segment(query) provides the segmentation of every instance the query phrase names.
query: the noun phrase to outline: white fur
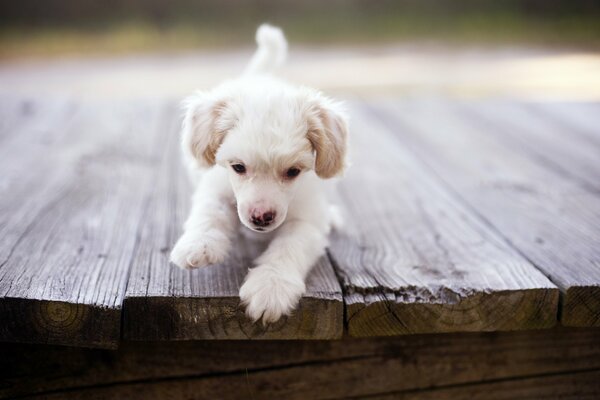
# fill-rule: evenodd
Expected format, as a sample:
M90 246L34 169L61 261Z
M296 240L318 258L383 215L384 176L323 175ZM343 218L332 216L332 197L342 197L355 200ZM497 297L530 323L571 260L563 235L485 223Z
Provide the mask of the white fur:
M256 266L250 270L240 290L240 299L245 306L247 315L254 321L272 322L291 313L306 290L305 279L313 265L324 254L330 229L342 222L327 198L324 178L340 174L344 168L347 130L346 117L338 104L312 89L292 86L267 74L285 60L287 44L280 29L263 24L257 31L258 49L242 77L224 83L209 92L198 92L184 102L186 112L182 132L182 147L185 161L196 189L190 214L184 226L184 232L171 252L171 262L183 268L195 268L223 262L230 251L231 240L240 226L262 235L272 231L273 238L264 253L254 261ZM268 212L273 218L268 226L257 225ZM302 170L296 178L287 177L291 167ZM246 169L242 175L231 168L235 164L243 164Z
M284 64L287 54L287 42L282 31L278 28L263 23L258 29L256 33L256 40L258 48L248 65L245 72L247 74L252 74L272 72L276 68Z

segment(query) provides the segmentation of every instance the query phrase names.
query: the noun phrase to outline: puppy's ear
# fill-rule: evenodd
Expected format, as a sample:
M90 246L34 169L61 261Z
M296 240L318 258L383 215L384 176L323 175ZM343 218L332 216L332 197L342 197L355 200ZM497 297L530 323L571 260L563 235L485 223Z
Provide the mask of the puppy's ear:
M316 100L313 101L309 112L307 137L316 153L315 167L315 171L318 176L324 179L333 177L342 173L346 165L348 126L347 117L340 104L334 102L320 95L318 95Z
M208 167L214 165L217 151L224 139L227 132L233 125L233 120L228 105L228 101L224 99L219 99L209 93L198 92L194 95L186 99L183 103L185 114L182 130L182 146L184 153L192 156L200 167Z

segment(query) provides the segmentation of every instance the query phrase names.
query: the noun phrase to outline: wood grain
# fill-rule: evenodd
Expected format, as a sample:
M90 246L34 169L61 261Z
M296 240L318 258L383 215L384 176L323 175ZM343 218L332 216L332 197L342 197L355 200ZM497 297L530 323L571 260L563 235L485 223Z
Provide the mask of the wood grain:
M600 337L597 329L575 329L571 328L521 332L422 335L330 341L221 341L179 342L125 342L118 351L27 345L0 345L0 399L17 397L78 399L113 398L152 399L236 399L242 397L254 398L319 399L358 397L380 394L448 393L479 393L480 388L489 386L489 396L504 393L491 391L498 382L507 393L519 394L524 381L546 376L565 376L573 372L600 369ZM578 381L580 392L598 390L598 382ZM552 386L556 393L573 393L574 386L564 382ZM529 385L526 392L531 397L547 392L542 385ZM508 382L513 383L514 389L509 388Z
M598 116L600 113L600 102L566 102L544 102L543 103L531 102L523 105L530 111L542 118L550 121L562 130L570 132L590 144L596 146L600 146L600 127L598 124Z
M136 245L136 233L158 144L157 140L163 124L160 104L124 104L112 103L63 104L58 107L43 105L41 109L50 108L49 112L36 113L4 138L2 165L4 172L0 208L1 233L0 259L0 340L108 347L116 347L120 337L120 309L125 290L132 253Z
M239 302L239 289L252 262L264 248L265 243L257 243L240 236L236 239L232 254L225 263L190 271L183 271L169 264L168 258L171 248L181 233L181 227L188 212L191 193L186 172L183 168L179 148L179 122L177 118L172 119L178 123L172 125L165 140L163 159L154 180L153 190L142 219L138 246L133 257L132 270L128 284L124 310L124 336L129 339L142 340L232 339L332 339L341 337L343 329L343 305L341 289L327 257L322 258L309 276L307 284L307 291L293 315L268 326L248 321Z
M387 112L378 112L378 116L387 121L388 126L406 146L419 155L463 201L507 239L512 245L555 283L563 292L561 320L564 325L579 326L600 326L600 200L597 192L581 187L580 183L533 159L530 151L515 145L505 132L512 127L504 126L502 120L484 120L464 111L459 104L440 100L420 99L379 106L379 110L385 108Z
M550 327L555 324L558 291L552 283L446 191L434 177L426 172L416 159L376 120L357 105L353 110L353 165L340 184L340 196L345 206L347 225L332 241L330 252L343 283L348 330L352 336L364 336L438 332L512 330Z
M467 119L480 120L482 124L491 125L496 125L500 128L489 131L527 155L542 167L550 170L564 179L571 179L592 192L600 192L600 144L578 129L573 129L559 117L555 115L550 116L550 112L531 112L531 108L514 101L484 101L480 102L460 102L461 110ZM540 106L539 111L544 109Z
M369 396L369 399L383 400L387 399L418 400L468 399L495 400L555 399L568 400L596 400L600 395L600 369L588 370L545 376L539 376L505 380L494 382L487 382L471 385L462 385L405 392L398 392L381 395Z
M505 101L479 104L418 100L376 106L374 115L357 105L354 109L354 165L340 185L340 196L348 226L333 238L329 257L323 257L309 278L308 291L295 314L267 327L247 321L239 305L238 290L248 267L265 245L240 238L228 262L188 273L169 266L168 255L188 211L190 191L177 151L179 117L174 106L163 102L125 103L20 100L13 102L0 101L0 294L0 340L106 347L115 347L121 335L134 340L337 338L342 335L344 310L338 277L342 280L349 333L360 336L408 333L529 329L551 327L555 322L559 291L543 274L563 290L562 323L575 326L600 326L600 216L596 116L598 105L568 106L530 112Z
M9 138L16 139L13 133L15 129L22 128L25 123L35 121L39 121L39 117L33 117L41 111L47 111L44 109L40 110L40 104L28 98L16 98L13 96L0 95L0 143ZM64 99L55 99L55 102L48 104L44 104L44 106L58 106L59 108L64 106Z

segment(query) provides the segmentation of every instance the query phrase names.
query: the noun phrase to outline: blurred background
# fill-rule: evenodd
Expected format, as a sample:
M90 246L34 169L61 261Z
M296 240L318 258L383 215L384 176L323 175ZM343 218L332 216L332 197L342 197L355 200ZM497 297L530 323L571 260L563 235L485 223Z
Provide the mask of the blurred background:
M0 93L51 94L134 97L160 96L180 97L197 88L209 87L241 71L254 48L254 31L261 22L268 22L283 27L290 42L290 60L282 74L291 80L319 87L327 91L352 95L394 95L418 92L460 96L503 96L555 100L592 100L600 98L600 1L594 0L454 0L348 1L236 0L104 0L21 0L0 2Z

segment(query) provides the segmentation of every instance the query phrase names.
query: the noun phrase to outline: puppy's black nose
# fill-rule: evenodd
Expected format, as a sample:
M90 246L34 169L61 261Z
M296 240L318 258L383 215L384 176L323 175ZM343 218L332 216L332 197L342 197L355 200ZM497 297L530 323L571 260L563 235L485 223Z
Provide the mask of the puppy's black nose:
M251 220L253 224L260 227L264 227L267 226L273 222L275 218L275 212L271 211L269 211L262 214L257 214L259 215L254 214L252 215Z
M274 213L272 212L268 212L263 215L263 221L267 223L271 223L273 221L274 217Z

